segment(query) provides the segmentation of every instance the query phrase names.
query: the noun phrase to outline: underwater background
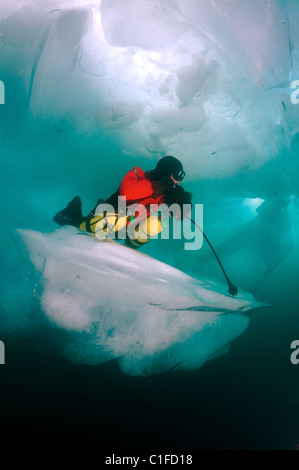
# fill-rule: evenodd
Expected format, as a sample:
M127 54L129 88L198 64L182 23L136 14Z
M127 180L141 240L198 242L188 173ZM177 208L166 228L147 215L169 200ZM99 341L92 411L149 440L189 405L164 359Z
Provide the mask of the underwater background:
M42 447L97 446L100 450L141 449L296 449L299 443L299 365L291 363L291 343L299 338L299 204L299 103L299 59L299 6L296 0L280 1L137 0L67 1L1 0L1 80L4 87L1 108L1 298L0 339L5 343L5 365L0 366L1 421L7 442L38 445ZM260 303L260 308L249 313L244 325L237 314L226 324L219 323L217 314L207 325L188 323L190 316L168 316L161 327L158 316L148 309L149 301L159 294L167 306L185 307L195 292L176 297L181 274L173 274L175 283L172 292L154 290L151 277L156 265L149 260L144 273L138 272L129 292L124 277L111 277L113 292L103 299L100 288L110 257L105 252L89 285L78 291L74 279L81 265L91 263L83 240L79 250L68 234L57 228L52 219L75 195L81 196L84 214L88 213L98 199L114 193L127 171L136 165L150 171L164 154L173 154L182 160L187 175L182 186L193 194L193 203L203 204L203 226L231 278L247 301ZM216 287L208 292L208 301L220 309L234 301L226 294L223 275L206 243L199 251L185 251L183 240L152 240L142 252L199 280L202 297L210 281ZM96 322L89 320L91 302L102 322L106 312L116 328L112 336L110 323L100 340ZM143 338L143 349L135 345L125 353L128 323L133 338ZM27 240L18 230L50 235L46 242ZM209 360L223 345L229 346L222 355ZM122 274L130 276L129 264L120 264ZM75 305L68 305L76 289L77 295ZM55 241L59 241L59 255L55 256ZM146 336L150 324L152 337ZM173 351L178 359L172 363Z

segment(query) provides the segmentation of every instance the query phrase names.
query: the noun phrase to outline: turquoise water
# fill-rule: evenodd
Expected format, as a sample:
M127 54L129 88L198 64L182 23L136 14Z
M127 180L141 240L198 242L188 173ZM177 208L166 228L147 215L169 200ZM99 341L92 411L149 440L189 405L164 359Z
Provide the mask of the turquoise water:
M22 353L22 341L16 350L6 343L6 365L1 368L1 391L3 407L2 413L7 435L12 437L17 422L19 441L28 442L33 440L45 447L54 436L56 442L87 446L100 440L103 446L115 448L148 449L156 448L207 449L294 449L299 441L298 412L298 379L299 367L290 363L290 343L298 337L299 326L298 311L298 247L297 243L275 270L271 272L255 295L257 300L271 304L272 309L263 309L251 314L251 321L247 330L233 342L229 354L206 364L199 370L191 372L172 372L165 375L145 378L124 376L114 361L92 367L67 364ZM47 148L46 155L42 151L43 141L23 144L17 151L24 156L24 148L27 158L20 158L20 165L16 173L13 152L8 160L3 157L9 153L5 148L6 135L2 149L2 177L5 176L2 199L3 229L19 226L49 231L54 229L50 217L71 194L86 194L87 201L109 192L105 178L99 188L97 178L89 180L89 171L78 180L74 178L74 168L69 169L79 156L81 148L76 144L62 162ZM52 187L47 188L50 161L52 175L59 181L62 195ZM18 304L9 315L20 315L25 305ZM118 156L117 151L103 145L102 151ZM125 172L126 162L115 173L115 184L118 176ZM34 160L33 171L28 172L28 154ZM159 256L158 240L152 249L154 256ZM16 287L21 290L21 281L15 271ZM164 248L160 258L167 261ZM175 265L175 260L169 255L169 262ZM48 138L50 144L54 139L53 134ZM5 260L8 254L4 252L1 258ZM82 147L85 138L79 137ZM110 172L106 161L105 171ZM99 148L97 139L95 149Z

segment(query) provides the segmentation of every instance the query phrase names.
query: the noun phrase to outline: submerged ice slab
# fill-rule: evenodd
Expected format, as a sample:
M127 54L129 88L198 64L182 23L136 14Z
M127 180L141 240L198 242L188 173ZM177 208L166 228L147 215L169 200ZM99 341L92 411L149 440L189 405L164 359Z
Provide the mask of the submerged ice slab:
M189 369L198 368L214 354L226 346L246 329L250 320L245 314L264 305L255 301L252 295L242 292L235 298L228 295L226 286L193 278L170 266L115 242L101 242L71 227L66 227L49 234L28 230L19 231L35 269L32 294L33 301L40 306L40 311L36 310L32 319L32 310L26 325L25 313L22 321L18 321L18 333L13 332L13 316L5 322L7 335L14 343L14 335L26 340L26 345L34 344L40 352L80 364L98 364L111 359L117 359L122 370L131 375L145 375L164 372L172 368Z

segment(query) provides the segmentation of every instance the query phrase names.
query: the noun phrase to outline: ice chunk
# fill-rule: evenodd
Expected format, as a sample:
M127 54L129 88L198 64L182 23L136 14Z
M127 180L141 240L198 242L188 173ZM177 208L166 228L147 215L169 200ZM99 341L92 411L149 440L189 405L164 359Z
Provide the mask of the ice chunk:
M218 180L230 179L228 186L232 195L245 184L240 174L251 174L251 188L241 196L261 195L261 179L257 170L292 147L298 128L297 109L290 101L289 90L277 87L287 84L294 60L294 71L298 70L298 52L290 50L289 20L295 47L297 43L296 17L298 6L293 2L287 2L291 12L288 19L285 2L246 1L140 0L105 0L98 4L87 0L53 0L35 1L34 9L30 0L3 1L1 24L1 47L2 79L5 84L9 102L15 103L20 121L19 127L26 130L29 139L35 139L42 121L47 134L55 128L73 127L75 132L98 135L104 132L126 155L151 157L170 153L181 155L190 178L217 181L212 192L218 189ZM276 173L282 183L280 164L274 164L269 174ZM60 133L61 148L70 145ZM31 127L32 113L36 128ZM24 158L31 159L31 150ZM92 154L92 150L86 148L86 154ZM57 153L57 148L52 148L53 155Z
M68 80L78 61L82 43L89 30L91 18L91 13L89 9L85 8L74 9L62 11L54 20L49 31L47 26L47 31L43 34L41 43L42 51L38 53L38 60L36 59L32 70L31 85L30 89L31 93L30 106L32 111L38 112L44 115L51 116L52 112L61 117L68 109L73 99L70 94L72 87Z
M241 1L237 0L225 1L221 0L215 1L209 1L177 0L176 4L183 17L211 39L250 80L260 87L270 88L274 86L287 86L292 69L291 44L288 15L287 9L284 1L271 2L262 0Z
M176 93L182 104L188 104L192 99L196 93L204 93L206 90L206 82L211 79L216 72L218 65L215 61L212 61L207 64L199 57L194 56L191 64L187 66L182 67L178 72L178 81L176 89Z
M29 255L36 271L35 293L42 311L36 314L35 321L30 320L31 325L40 322L41 336L48 339L38 346L45 353L52 353L69 361L84 364L97 364L109 359L118 358L120 366L125 372L133 375L159 373L174 367L189 369L197 368L246 329L249 319L244 314L262 306L249 294L240 292L237 298L228 296L226 286L195 279L168 265L114 242L102 242L69 226L48 234L24 229L19 232L29 251ZM24 328L28 337L28 328Z
M145 49L156 49L170 45L180 36L187 26L185 21L182 21L171 7L171 3L159 0L133 0L102 0L101 5L101 12L103 29L107 40L111 45L124 47L135 46Z

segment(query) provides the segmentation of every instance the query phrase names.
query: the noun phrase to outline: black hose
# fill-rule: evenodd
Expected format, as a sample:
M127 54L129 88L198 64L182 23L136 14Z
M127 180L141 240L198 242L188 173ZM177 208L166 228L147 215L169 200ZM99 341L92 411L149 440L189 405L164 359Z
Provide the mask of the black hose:
M228 285L228 291L230 295L235 296L236 296L238 292L238 288L234 285L233 285L228 276L217 254L209 240L203 231L197 223L191 218L187 216L187 217L201 232L209 245L215 256L222 270Z

